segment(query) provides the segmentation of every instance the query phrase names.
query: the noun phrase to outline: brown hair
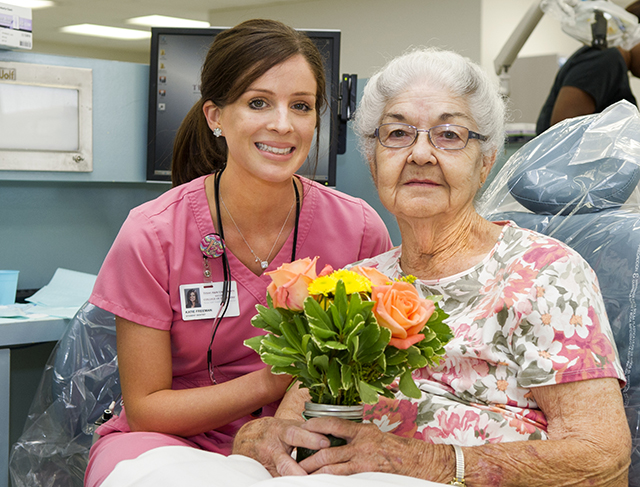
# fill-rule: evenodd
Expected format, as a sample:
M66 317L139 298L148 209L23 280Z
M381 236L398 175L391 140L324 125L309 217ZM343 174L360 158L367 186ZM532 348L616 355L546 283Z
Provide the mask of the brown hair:
M639 0L632 3L625 8L625 10L640 18L640 0Z
M273 67L296 55L302 55L307 61L316 79L317 84L316 101L316 120L317 140L319 140L320 116L327 101L325 91L326 82L321 54L311 39L303 33L295 30L278 21L262 19L255 19L246 21L217 35L206 56L201 73L201 98L192 108L183 121L177 133L174 143L172 165L172 184L176 186L223 168L227 158L227 146L224 137L214 138L203 113L203 104L210 100L218 107L222 108L236 101L252 83Z

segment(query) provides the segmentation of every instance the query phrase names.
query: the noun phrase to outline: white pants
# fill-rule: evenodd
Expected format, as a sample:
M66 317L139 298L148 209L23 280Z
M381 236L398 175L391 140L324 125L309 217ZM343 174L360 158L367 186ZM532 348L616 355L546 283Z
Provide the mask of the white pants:
M188 447L176 446L167 446L151 450L134 459L120 462L100 487L266 487L320 487L329 486L352 487L389 487L393 486L412 487L435 487L445 485L428 481L398 475L374 472L345 476L337 476L324 474L305 476L295 476L272 478L268 471L258 462L250 458L240 455L225 456Z

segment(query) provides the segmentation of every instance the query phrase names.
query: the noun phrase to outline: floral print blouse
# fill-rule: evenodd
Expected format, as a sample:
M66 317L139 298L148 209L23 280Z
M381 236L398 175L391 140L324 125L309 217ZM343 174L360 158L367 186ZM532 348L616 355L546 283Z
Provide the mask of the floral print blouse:
M455 336L445 347L446 355L436 368L419 370L413 375L422 393L422 399L409 399L398 392L395 400L383 398L377 405L367 407L364 419L378 425L382 430L431 442L471 446L489 443L547 438L545 417L532 396L531 389L535 387L597 378L614 377L623 382L624 378L595 274L582 257L563 243L530 230L520 228L511 222L501 222L503 229L498 242L481 263L463 273L432 281L416 280L415 285L422 295L442 295L441 307L450 315L447 321ZM399 263L401 251L399 247L359 264L374 267L394 279L403 276Z

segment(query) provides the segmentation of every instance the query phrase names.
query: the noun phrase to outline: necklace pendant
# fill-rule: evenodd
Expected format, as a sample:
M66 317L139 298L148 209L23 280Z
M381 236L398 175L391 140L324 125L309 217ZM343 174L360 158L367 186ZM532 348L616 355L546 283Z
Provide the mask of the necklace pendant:
M268 268L269 263L265 260L266 261L260 261L261 268L264 270Z

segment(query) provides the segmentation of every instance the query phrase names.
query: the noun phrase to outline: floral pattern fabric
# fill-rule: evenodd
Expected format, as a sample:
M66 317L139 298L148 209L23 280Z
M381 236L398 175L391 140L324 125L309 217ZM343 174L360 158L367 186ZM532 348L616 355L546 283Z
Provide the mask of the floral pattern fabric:
M442 295L441 307L451 316L447 321L455 336L446 346L446 355L436 368L419 370L414 377L423 394L421 399L408 399L398 392L395 399L382 398L379 404L365 408L365 419L378 425L382 430L431 442L471 446L489 443L547 438L545 417L531 394L531 389L536 387L606 377L624 378L595 274L581 256L559 241L517 226L511 222L502 222L503 230L498 242L482 262L465 272L435 281L416 280L415 285L422 295ZM403 277L399 262L401 251L400 247L358 264L375 268L392 278Z

